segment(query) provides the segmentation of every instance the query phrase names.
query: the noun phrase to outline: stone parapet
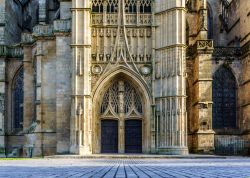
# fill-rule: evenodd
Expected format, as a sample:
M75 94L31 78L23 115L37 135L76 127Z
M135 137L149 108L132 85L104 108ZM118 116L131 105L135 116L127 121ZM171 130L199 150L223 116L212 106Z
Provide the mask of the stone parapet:
M53 25L44 25L40 24L36 26L33 28L33 37L47 37L54 36L53 31Z
M54 21L54 27L53 32L56 33L66 33L71 32L71 25L72 27L71 22L71 20L61 20L63 19Z
M220 58L218 59L223 59L227 58L227 59L229 58L234 60L236 58L240 58L238 57L242 54L241 49L236 47L237 48L231 47L217 47L214 49L213 56L216 59Z

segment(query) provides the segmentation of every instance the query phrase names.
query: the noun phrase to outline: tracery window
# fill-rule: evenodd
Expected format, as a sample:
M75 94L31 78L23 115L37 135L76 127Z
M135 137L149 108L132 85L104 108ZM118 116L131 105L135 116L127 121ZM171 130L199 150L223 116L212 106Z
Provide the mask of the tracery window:
M101 114L103 114L108 110L113 110L110 112L113 112L117 114L121 112L125 113L126 114L130 113L134 110L139 115L143 113L141 98L139 94L138 94L136 90L129 82L125 81L119 82L121 81L115 81L111 86L104 95L103 100L101 106Z
M151 0L141 0L140 5L140 13L151 13L151 2L152 4Z
M124 0L125 4L125 12L128 13L136 13L137 11L137 9L140 9L140 13L151 13L151 8L152 0L142 0L137 3L137 0ZM114 13L118 12L118 8L119 2L118 0L107 0L105 4L104 1L105 0L92 0L92 12L95 13L102 13L105 8L108 14L109 13ZM105 7L103 6L106 6L106 8ZM138 5L138 8L137 7Z
M104 0L92 0L92 12L98 13L102 13L103 11L103 2L102 1Z
M24 98L23 85L23 74L24 72L22 67L17 73L13 81L12 96L13 102L12 107L13 105L13 125L14 129L22 129L23 127L23 104Z
M128 13L136 13L137 11L137 1L135 0L126 0L125 3L125 12Z
M213 128L216 129L231 128L235 128L236 126L236 81L234 76L230 70L225 67L220 67L216 72L213 78Z
M118 0L108 0L107 3L107 13L114 13L118 12Z

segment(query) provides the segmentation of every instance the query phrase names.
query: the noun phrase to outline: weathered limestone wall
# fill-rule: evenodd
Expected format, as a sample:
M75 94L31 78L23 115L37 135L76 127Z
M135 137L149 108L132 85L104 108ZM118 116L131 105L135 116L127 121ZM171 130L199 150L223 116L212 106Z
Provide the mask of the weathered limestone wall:
M249 42L250 40L250 27L249 29L250 25L250 3L243 0L240 0L239 13L240 11L239 17L240 15L240 31L236 33L236 36L240 32L241 42L241 46L243 46Z
M188 154L187 143L186 100L186 91L185 76L186 69L185 50L186 34L185 36L186 23L185 0L173 0L169 1L159 0L155 2L155 21L157 26L156 31L155 71L155 84L154 94L156 98L157 122L158 122L157 129L157 148L160 153L173 154Z
M24 50L23 66L24 70L24 97L23 114L24 122L23 126L24 130L27 130L35 119L35 85L34 81L35 81L34 61L34 56L32 48L32 46L24 46L23 50Z
M5 27L5 0L0 0L0 25L1 23L0 28L0 44L4 44L5 42L5 38L4 34L6 33L4 33Z
M242 74L241 85L241 91L239 97L241 109L242 119L242 124L243 138L247 143L248 141L247 149L248 147L248 154L250 154L250 111L250 42L248 42L245 46L244 48L246 53L244 55L242 61Z
M5 31L4 35L5 39L5 45L7 45L20 42L22 29L21 30L22 24L22 12L21 5L15 2L15 1L8 0L6 1L5 2Z
M70 44L71 41L70 36L65 36L57 35L56 38L56 51L57 55L56 68L56 118L57 146L57 153L67 153L69 152L70 140L70 122L71 100L71 71L72 55L71 51Z

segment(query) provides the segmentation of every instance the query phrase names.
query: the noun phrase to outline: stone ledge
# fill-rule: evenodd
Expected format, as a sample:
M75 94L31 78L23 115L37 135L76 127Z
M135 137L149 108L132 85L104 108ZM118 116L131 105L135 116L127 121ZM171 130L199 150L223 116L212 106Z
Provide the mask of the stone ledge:
M174 158L181 159L216 159L221 158L225 159L227 158L226 156L210 155L195 154L183 155L173 155L155 154L102 154L84 155L76 155L64 154L66 155L61 155L47 156L44 158L48 158L65 159L69 159L73 158L75 159L94 158L92 159L101 158L126 158L133 159L146 159L151 158L151 159L155 158L168 159L176 159Z

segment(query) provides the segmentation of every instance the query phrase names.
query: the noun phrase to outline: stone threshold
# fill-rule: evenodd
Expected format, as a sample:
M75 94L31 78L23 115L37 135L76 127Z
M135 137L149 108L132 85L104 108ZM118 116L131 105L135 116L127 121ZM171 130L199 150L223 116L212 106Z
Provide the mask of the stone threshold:
M153 158L162 159L225 159L229 156L210 155L193 154L185 155L171 155L153 154L101 154L83 155L76 155L64 154L66 155L61 155L45 156L45 158L49 158L68 159L81 159L88 158L86 159L95 158L108 158L106 159L115 158L120 158L137 159L151 159L149 158L155 159Z

